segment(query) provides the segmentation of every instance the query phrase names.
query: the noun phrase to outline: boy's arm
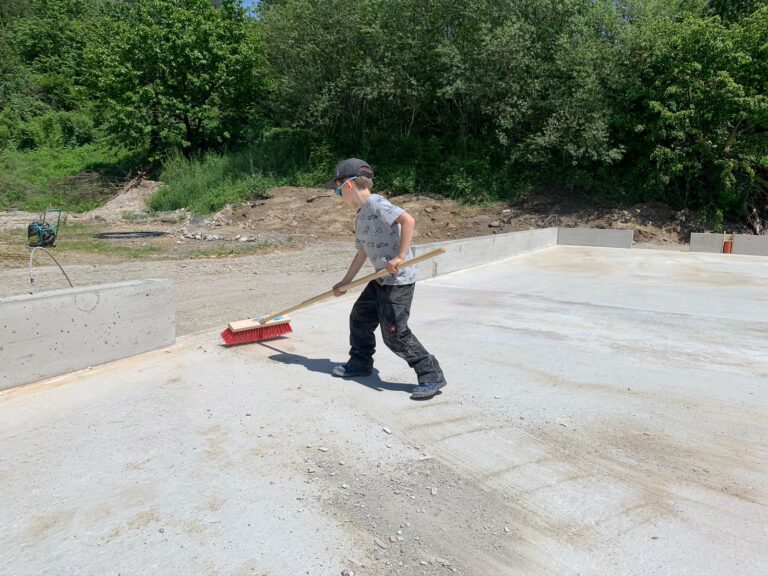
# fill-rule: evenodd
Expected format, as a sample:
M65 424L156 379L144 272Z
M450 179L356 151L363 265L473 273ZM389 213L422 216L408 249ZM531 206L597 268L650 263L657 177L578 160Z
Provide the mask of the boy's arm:
M343 295L347 291L342 291L338 290L338 287L351 282L355 277L365 262L367 257L363 249L359 249L353 259L347 272L343 279L338 283L333 286L333 292L336 297Z
M398 254L387 263L387 270L393 275L398 274L397 267L405 258L408 254L415 226L415 218L408 213L404 211L394 222L400 224L400 241Z

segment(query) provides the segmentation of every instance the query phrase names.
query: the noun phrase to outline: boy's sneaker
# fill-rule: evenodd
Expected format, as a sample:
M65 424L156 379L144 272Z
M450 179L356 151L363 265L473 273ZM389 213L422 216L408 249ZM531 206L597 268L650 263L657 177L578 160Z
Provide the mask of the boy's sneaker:
M412 392L411 398L416 399L425 399L434 396L440 389L446 385L445 380L440 382L422 383L415 387Z
M372 368L360 368L350 367L349 364L345 364L334 367L332 371L332 375L336 377L345 378L365 376L368 376L372 374Z

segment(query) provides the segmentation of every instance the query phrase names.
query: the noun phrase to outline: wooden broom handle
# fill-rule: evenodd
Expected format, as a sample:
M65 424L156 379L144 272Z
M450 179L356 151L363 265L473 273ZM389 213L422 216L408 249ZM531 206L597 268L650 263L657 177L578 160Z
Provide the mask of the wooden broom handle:
M282 316L320 301L333 295L335 291L331 290L303 302L265 317L259 319L259 323L263 324L278 317ZM367 283L373 280L389 275L389 273L386 268L338 287L338 290L348 290ZM403 262L397 267L398 271L435 257L445 252L445 248L441 247Z

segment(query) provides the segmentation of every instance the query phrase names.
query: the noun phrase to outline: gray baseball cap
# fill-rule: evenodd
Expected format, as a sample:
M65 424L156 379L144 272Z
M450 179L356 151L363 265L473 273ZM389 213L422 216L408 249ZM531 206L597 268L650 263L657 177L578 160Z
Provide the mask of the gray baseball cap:
M324 184L324 188L333 189L336 187L335 181L357 176L361 176L373 179L373 170L369 164L361 159L354 158L350 158L342 161L337 165L334 171L334 177Z

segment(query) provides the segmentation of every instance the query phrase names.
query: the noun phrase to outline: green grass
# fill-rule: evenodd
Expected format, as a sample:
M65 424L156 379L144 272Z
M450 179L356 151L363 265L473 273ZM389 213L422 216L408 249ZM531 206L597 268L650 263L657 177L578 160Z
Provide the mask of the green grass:
M167 162L160 178L165 184L149 201L150 210L167 211L186 208L198 213L208 213L219 209L229 203L235 203L252 199L269 197L267 190L282 183L278 178L256 174L240 173L232 171L229 155L207 154L200 158L188 159L180 157L172 158Z
M119 262L129 260L168 260L237 257L251 255L278 244L266 240L252 243L229 242L203 243L201 247L190 247L179 251L177 244L168 242L168 238L126 240L102 239L93 237L98 233L107 230L103 225L78 223L76 224L62 224L59 229L57 243L50 251L62 262L69 265L83 261L83 255L101 256L108 261ZM29 251L25 229L16 229L8 231L0 232L0 269L3 265L16 267L25 265L29 258ZM290 236L285 242L289 243L294 240Z
M149 205L152 210L165 211L187 208L198 213L209 213L220 209L227 204L269 197L267 190L279 186L317 186L328 178L335 163L326 147L310 134L300 130L271 130L260 140L241 150L221 153L210 152L191 158L173 155L166 160L159 179L166 184L150 200Z
M56 244L61 250L71 250L75 251L129 259L142 259L146 257L160 252L161 248L154 246L133 247L121 245L113 243L114 241L94 239L84 239L80 240L64 240Z
M138 246L120 244L115 241L105 240L94 238L95 234L105 229L102 227L85 224L78 224L68 225L62 224L58 231L56 244L52 249L56 256L73 252L95 254L118 259L139 259L158 254L162 251L161 247L152 245ZM26 230L22 229L17 229L0 234L0 261L15 262L20 262L28 258L28 252Z
M7 150L0 152L0 210L22 210L38 212L50 207L61 208L71 212L83 212L99 206L113 191L112 183L125 180L133 165L140 161L138 156L123 150L90 144L75 148L44 148L26 151Z
M253 254L275 245L276 244L266 241L255 243L242 243L235 245L221 245L210 248L195 249L185 255L189 258L211 258L232 257L245 256Z
M142 246L137 246L130 244L120 243L120 241L94 238L94 235L106 229L102 226L78 223L79 224L64 224L59 228L56 248L63 252L70 251L100 255L120 259L140 259L157 254L162 251L161 247L152 245Z

